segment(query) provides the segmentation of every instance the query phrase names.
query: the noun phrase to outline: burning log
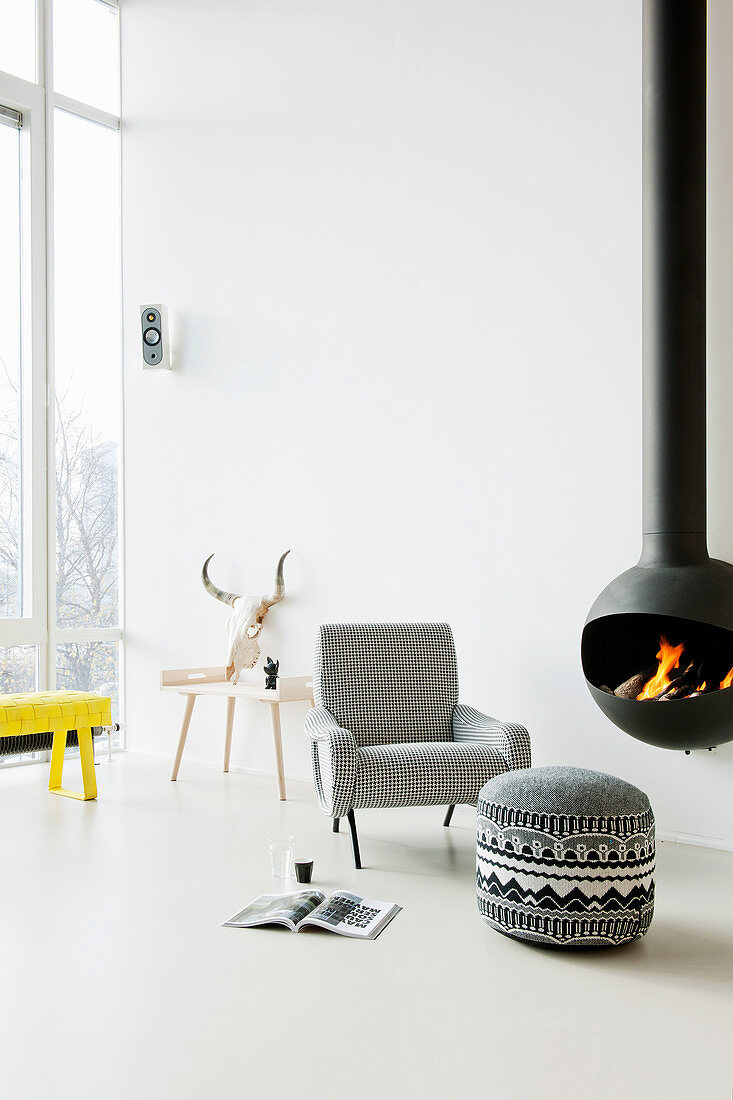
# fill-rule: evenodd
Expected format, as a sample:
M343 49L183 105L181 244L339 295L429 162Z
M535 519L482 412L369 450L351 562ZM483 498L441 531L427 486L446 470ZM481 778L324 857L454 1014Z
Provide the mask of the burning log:
M690 688L686 685L681 685L676 687L671 687L665 692L660 695L655 697L652 701L670 701L676 699L680 699L689 698L691 693Z
M648 701L667 701L672 699L689 697L693 693L701 693L702 689L698 686L702 678L701 668L693 660L683 669L672 670L663 678L655 677L656 667L651 667L631 677L615 689L614 693L617 697L637 699L641 696Z
M668 690L671 684L669 673L678 668L680 658L685 649L684 642L674 647L663 634L660 638L659 650L656 656L659 662L657 670L653 677L644 685L643 689L637 697L638 700L653 700Z
M701 662L693 660L688 663L684 669L679 669L679 660L685 650L684 643L674 646L662 635L657 656L659 663L632 676L613 689L604 683L599 689L616 697L644 701L665 701L692 698L718 690L718 671L716 667L714 677L711 681L711 668L707 658ZM719 683L720 689L733 688L733 667Z
M656 670L656 666L651 666L645 670L636 674L625 681L616 688L612 693L618 698L636 699L643 689L648 680L653 676Z
M678 698L687 698L695 689L695 662L690 662L683 672L672 679L668 687L653 699L656 701L666 701Z

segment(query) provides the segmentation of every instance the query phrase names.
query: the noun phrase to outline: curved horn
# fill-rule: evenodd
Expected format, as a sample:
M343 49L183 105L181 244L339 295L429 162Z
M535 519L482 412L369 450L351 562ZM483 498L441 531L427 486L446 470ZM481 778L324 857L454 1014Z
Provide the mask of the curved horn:
M207 592L218 600L231 606L238 597L236 594L226 592L217 587L210 581L207 568L214 555L213 553L206 560L202 568L202 582Z
M264 597L262 601L266 608L270 607L274 604L282 600L284 596L284 591L283 564L285 559L290 552L289 549L280 557L276 572L275 586L272 595Z

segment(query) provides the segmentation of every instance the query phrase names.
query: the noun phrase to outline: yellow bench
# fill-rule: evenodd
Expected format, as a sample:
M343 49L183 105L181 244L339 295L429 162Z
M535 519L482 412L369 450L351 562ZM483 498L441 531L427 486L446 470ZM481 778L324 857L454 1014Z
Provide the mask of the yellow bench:
M97 795L92 728L111 726L111 699L80 691L34 692L0 695L0 738L49 733L53 735L49 790L53 793L82 800L95 799ZM83 793L74 792L62 787L61 783L67 734L72 731L77 732L83 782Z

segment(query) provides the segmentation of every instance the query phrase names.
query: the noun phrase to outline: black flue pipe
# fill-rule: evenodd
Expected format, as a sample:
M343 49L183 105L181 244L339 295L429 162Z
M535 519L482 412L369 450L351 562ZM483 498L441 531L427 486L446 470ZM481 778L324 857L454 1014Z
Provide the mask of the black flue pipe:
M641 563L691 564L707 559L706 517L706 0L643 0L643 550Z
M620 728L645 743L669 749L707 748L733 740L733 688L704 691L687 699L659 702L617 697L611 689L642 669L640 647L652 662L657 637L664 634L704 654L707 648L721 660L733 659L733 565L708 556L706 530L706 0L643 0L643 548L639 563L613 579L593 602L583 631L581 657L587 685L599 708Z

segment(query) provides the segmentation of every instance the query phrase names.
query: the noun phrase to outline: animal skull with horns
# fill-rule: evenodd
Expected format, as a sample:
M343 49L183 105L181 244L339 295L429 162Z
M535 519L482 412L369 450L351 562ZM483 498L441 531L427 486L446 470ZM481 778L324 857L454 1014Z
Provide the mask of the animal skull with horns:
M271 606L284 598L283 562L290 551L286 551L280 558L277 567L274 590L271 595L259 596L241 596L221 590L210 581L208 574L208 565L214 555L209 556L202 567L202 582L207 592L222 602L232 607L232 612L227 621L227 635L228 649L226 678L236 684L243 669L253 668L259 658L261 650L257 640L262 628L264 618Z

